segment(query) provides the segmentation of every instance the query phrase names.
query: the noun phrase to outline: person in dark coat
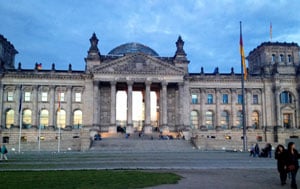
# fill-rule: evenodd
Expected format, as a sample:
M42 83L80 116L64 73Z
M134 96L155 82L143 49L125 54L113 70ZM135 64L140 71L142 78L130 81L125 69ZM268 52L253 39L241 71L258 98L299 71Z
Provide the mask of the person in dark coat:
M286 183L287 175L286 166L287 152L284 147L284 146L280 144L276 147L275 154L275 158L277 161L277 169L280 175L280 177L281 185L285 185Z
M295 143L293 142L289 142L288 144L287 157L286 161L287 171L290 172L291 176L291 188L296 189L297 189L296 178L297 172L299 168L299 164L298 161L299 157L300 157L298 152L295 148Z
M254 157L258 156L259 158L260 151L259 146L256 142L256 144L254 148L254 156L252 157Z

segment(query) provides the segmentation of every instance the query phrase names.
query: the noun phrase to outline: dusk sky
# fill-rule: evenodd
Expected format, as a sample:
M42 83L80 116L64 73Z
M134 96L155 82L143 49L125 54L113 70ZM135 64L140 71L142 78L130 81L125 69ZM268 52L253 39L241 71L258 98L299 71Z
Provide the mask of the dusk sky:
M137 42L154 49L160 56L173 57L176 50L175 42L180 34L185 42L184 48L190 61L189 71L194 73L200 72L200 68L204 66L204 71L209 73L213 72L215 67L219 67L220 73L229 73L232 66L238 74L240 70L239 37L239 21L243 22L243 42L246 56L252 50L263 42L270 41L270 22L272 22L272 41L300 43L300 0L197 0L90 0L86 1L78 0L0 0L0 34L4 35L15 47L20 52L16 56L16 63L21 62L23 68L33 69L36 62L42 63L43 69L51 69L51 64L56 63L56 69L67 70L70 62L75 70L85 70L85 60L90 44L89 39L95 31L99 41L98 46L101 54L105 55L114 48L122 44L130 42Z

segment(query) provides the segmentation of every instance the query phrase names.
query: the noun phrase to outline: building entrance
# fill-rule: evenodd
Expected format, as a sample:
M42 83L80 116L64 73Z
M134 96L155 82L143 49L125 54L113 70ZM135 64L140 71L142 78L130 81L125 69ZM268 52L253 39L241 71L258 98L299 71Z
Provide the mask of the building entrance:
M142 131L144 126L145 126L145 92L143 91L136 90L132 91L132 102L131 106L132 114L132 125L128 124L128 109L130 105L129 103L128 105L128 95L127 91L123 90L119 90L117 91L116 100L116 120L117 126L123 127L132 126L133 126L134 131ZM159 109L157 94L157 92L151 90L150 95L150 110L151 126L155 128L158 127Z

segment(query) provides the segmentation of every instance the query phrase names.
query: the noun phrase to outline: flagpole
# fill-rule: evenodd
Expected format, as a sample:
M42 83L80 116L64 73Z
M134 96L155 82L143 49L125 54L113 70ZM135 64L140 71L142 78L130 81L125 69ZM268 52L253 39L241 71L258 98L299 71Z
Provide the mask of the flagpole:
M245 69L244 54L242 39L242 23L240 20L240 34L241 56L241 78L242 96L242 114L243 136L243 151L246 152L247 150L247 143L246 126L246 122L245 105L244 90L244 86L245 74L247 73L244 73Z

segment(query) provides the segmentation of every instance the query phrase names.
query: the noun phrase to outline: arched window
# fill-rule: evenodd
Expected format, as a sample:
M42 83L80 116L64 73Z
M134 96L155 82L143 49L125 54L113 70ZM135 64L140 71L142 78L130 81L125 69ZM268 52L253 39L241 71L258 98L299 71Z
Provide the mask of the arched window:
M252 114L252 125L254 129L258 129L259 127L259 113L257 111L253 111Z
M23 127L30 128L32 124L32 111L29 109L25 109L23 112L23 117L22 115L23 119L22 121Z
M280 103L283 104L291 104L293 102L292 95L291 93L287 91L283 91L280 95Z
M213 113L212 111L207 111L205 114L205 123L208 129L213 129L214 128L214 124Z
M12 128L10 127L14 125L14 110L11 109L7 111L6 114L5 124L6 128Z
M195 111L191 111L190 115L190 119L191 127L194 128L198 128L198 112L194 110Z
M227 111L223 111L221 114L221 127L225 129L229 128L229 113Z
M66 111L61 109L59 110L61 111L57 111L57 127L64 128L66 127Z
M237 114L236 125L238 128L242 128L243 124L243 118L242 111L238 111Z
M73 126L80 128L78 127L82 126L82 111L80 110L76 110L74 111L73 122Z
M44 109L42 111L41 109L40 116L40 125L41 127L45 127L49 125L49 114L48 110Z

